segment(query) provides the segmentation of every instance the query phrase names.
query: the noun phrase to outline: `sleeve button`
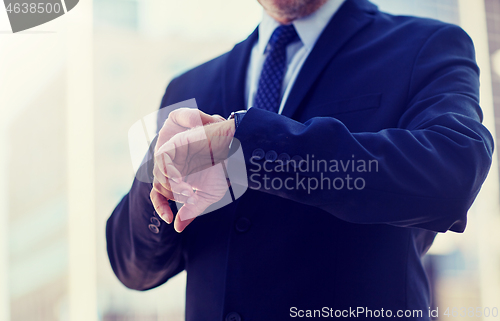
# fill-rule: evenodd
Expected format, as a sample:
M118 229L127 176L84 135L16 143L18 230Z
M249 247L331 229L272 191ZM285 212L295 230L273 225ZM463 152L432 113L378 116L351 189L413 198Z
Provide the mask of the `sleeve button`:
M277 158L278 155L277 154L274 150L271 150L267 152L265 156L265 160L269 162L274 162Z
M225 320L226 321L241 321L241 317L238 313L234 312L230 312L232 313L227 314Z
M150 224L148 226L150 231L155 234L158 234L159 233L159 229L156 225Z
M291 157L292 165L295 168L299 168L301 161L303 161L303 158L300 156L298 155Z
M252 158L256 159L257 160L262 160L264 158L265 154L264 150L259 148L257 149L255 149L252 154Z
M281 153L277 158L278 163L279 162L282 162L283 164L287 164L290 159L290 158L289 154L285 153Z
M241 233L243 233L249 230L251 225L251 221L247 218L243 217L238 219L235 225L236 230Z
M156 227L160 227L161 224L159 220L155 217L151 217L150 220L151 224L155 225Z

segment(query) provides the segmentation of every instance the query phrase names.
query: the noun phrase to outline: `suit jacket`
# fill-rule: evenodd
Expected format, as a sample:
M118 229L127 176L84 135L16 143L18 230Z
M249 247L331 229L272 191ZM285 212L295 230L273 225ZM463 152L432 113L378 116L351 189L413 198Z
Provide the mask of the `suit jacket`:
M360 307L374 311L422 310L422 316L414 313L409 319L428 320L429 288L421 260L438 232L465 230L467 212L488 172L493 148L492 137L483 125L479 102L479 78L472 41L460 27L433 20L385 14L367 0L347 0L332 18L301 69L281 115L254 108L250 108L234 135L240 140L250 176L256 167L275 164L281 159L344 160L377 160L378 171L303 172L291 171L267 173L270 179L309 178L363 177L365 188L319 189L311 193L301 188L268 188L249 179L250 187L240 199L212 213L198 217L181 235L164 222L153 232L147 227L158 218L149 198L151 185L137 181L115 209L107 224L108 251L111 264L118 278L130 289L145 290L159 286L182 270L187 270L186 320L286 320L303 310L351 311ZM251 49L258 36L257 30L231 51L183 74L170 82L162 102L162 107L194 97L202 111L228 116L230 112L245 109L244 95L245 75ZM370 319L368 312L356 316Z

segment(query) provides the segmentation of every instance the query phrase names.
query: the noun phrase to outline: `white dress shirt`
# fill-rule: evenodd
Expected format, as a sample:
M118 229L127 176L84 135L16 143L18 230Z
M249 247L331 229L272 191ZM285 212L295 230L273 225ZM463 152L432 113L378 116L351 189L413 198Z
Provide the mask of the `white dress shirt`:
M300 39L289 44L286 49L287 55L287 60L286 71L281 89L281 101L278 113L281 114L288 96L298 74L307 57L312 50L317 40L332 17L345 0L328 0L322 7L312 14L303 18L297 19L292 22ZM263 9L263 17L261 22L258 27L258 31L259 35L258 40L253 46L247 71L245 94L248 109L253 106L254 97L257 91L260 76L263 65L267 55L265 51L271 36L274 31L280 24L270 16Z

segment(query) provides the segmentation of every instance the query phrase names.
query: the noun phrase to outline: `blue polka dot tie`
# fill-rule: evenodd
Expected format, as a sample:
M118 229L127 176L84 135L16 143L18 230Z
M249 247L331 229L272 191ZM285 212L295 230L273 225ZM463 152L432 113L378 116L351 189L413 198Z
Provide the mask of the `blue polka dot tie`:
M254 101L254 107L263 109L277 113L279 110L281 94L281 89L286 68L286 47L298 37L298 36L294 27L291 23L290 25L281 25L275 29L269 41L266 51L268 55L265 60L259 80L257 92Z

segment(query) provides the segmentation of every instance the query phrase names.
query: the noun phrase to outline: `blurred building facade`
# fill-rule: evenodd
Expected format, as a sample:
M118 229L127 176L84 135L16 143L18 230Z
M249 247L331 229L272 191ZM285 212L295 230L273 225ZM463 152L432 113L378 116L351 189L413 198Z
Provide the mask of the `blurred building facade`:
M96 209L97 253L95 264L97 268L97 313L99 320L114 321L179 321L184 319L185 273L180 274L163 286L146 292L131 291L122 286L112 272L107 258L104 225L112 210L130 187L134 176L128 150L127 133L131 125L140 118L156 110L169 80L186 70L231 49L234 44L244 39L260 21L260 8L255 0L236 1L224 0L213 1L193 0L182 1L164 0L94 0L94 112L96 189ZM66 73L63 55L51 64L54 71L40 81L45 86L19 107L21 111L9 125L9 209L8 256L10 315L11 321L68 321L68 241L66 153ZM472 228L462 235L445 235L437 241L433 254L425 258L433 279L435 304L441 307L464 306L477 306L481 304L477 246L477 231ZM380 9L392 13L422 16L460 24L459 0L374 0ZM500 3L496 0L485 0L494 92L497 133L500 133ZM38 28L45 30L62 28L55 22ZM39 167L31 167L30 158L35 156L40 163Z
M497 142L500 137L500 1L492 0L485 0L488 33L489 53L491 57L493 94L495 113L495 121L497 137Z

